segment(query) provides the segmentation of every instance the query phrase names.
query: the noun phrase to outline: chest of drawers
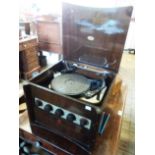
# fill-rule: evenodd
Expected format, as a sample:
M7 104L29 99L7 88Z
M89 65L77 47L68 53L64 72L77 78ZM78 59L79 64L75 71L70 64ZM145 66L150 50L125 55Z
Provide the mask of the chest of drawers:
M31 36L24 39L21 39L19 42L19 64L20 62L19 66L21 77L25 79L28 79L32 77L32 74L40 69L38 55L37 56L37 51L38 47L37 38L33 36Z

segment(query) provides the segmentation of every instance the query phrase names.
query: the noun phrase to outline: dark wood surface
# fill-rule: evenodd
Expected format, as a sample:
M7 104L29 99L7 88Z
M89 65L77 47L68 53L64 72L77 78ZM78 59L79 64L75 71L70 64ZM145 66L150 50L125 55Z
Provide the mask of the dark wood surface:
M119 142L119 138L121 126L122 117L124 106L126 94L126 88L122 82L122 81L118 75L117 76L113 84L108 94L107 93L106 101L107 103L105 109L107 111L111 114L111 116L108 124L103 135L102 136L98 136L96 142L92 155L116 155L117 150ZM39 141L41 142L41 147L42 147L48 150L53 153L60 155L66 155L70 154L67 150L63 150L60 146L59 148L55 145L44 140L32 134L28 117L27 112L27 111L20 115L20 136L28 141L32 142ZM64 141L59 136L59 141L60 145L59 146L64 145L69 146L67 147L71 149L75 147L68 142L69 143L60 144ZM84 152L81 150L77 149L74 154L80 155L84 155ZM55 136L58 140L58 137L56 137L53 133L53 140Z
M27 79L31 78L32 77L32 73L39 70L40 69L38 56L37 53L38 47L37 38L34 36L29 36L25 38L19 40L19 59L20 65L19 63L20 72L22 76L22 78Z
M61 26L59 21L54 21L56 20L52 19L52 16L50 19L50 16L45 18L44 15L42 18L38 18L36 22L37 33L38 37L39 45L39 49L40 51L44 50L46 51L60 53L61 55L62 51L61 34Z
M58 71L62 70L62 68L66 68L62 60L50 68L42 74L39 75L35 78L28 84L24 86L24 90L27 103L27 107L28 109L31 126L33 133L51 141L54 139L48 138L51 133L49 131L56 133L63 136L65 135L67 138L75 142L76 141L77 142L89 150L91 150L91 149L95 142L96 136L97 133L98 135L98 130L104 113L109 114L109 112L104 111L104 106L107 104L101 99L98 104L98 106L92 103L91 105L89 101L84 101L79 97L84 95L82 94L79 96L73 97L60 94L48 88L48 86L51 81L52 78L53 80L54 75L53 73L55 69ZM48 102L52 106L54 105L60 107L69 111L70 113L77 114L91 120L91 125L89 129L89 130L75 123L68 121L67 120L57 116L56 117L55 112L52 114L44 110L40 110L36 105L35 102L35 98ZM108 74L105 78L103 74L99 75L98 74L98 78L104 79L107 87L105 94L105 97L109 89L114 78L114 75ZM96 72L87 71L83 72L86 73L86 77L90 78L89 75L94 75L94 77L97 73L97 69ZM40 132L41 127L42 127L46 128L46 132ZM86 106L89 106L91 109L91 111L85 109ZM80 72L80 69L76 69L75 73L79 70ZM45 80L42 79L43 75L45 75L44 78ZM83 75L82 71L80 75ZM75 132L70 132L70 131L74 131ZM47 134L48 132L48 136L46 136Z
M105 68L117 72L119 68L120 63L129 26L132 12L132 7L105 8L98 8L79 6L71 4L63 3L63 21L62 25L63 31L63 51L64 59L71 61L80 63L89 64L93 66L97 66L101 68Z

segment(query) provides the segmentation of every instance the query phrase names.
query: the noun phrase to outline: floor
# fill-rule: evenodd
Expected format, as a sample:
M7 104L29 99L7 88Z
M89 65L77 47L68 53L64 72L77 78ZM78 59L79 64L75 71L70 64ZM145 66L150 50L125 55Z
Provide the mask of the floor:
M128 92L125 107L123 119L121 132L120 139L120 143L118 153L117 155L134 155L135 153L135 56L132 54L124 53L122 59L119 73L123 79L123 81L127 84L128 90Z
M120 142L119 146L118 153L117 155L134 155L135 153L135 101L134 103L135 99L135 57L133 54L129 54L126 52L123 53L123 54L119 72L123 80L127 85L128 87L128 92L125 107L123 119L121 132L120 137ZM56 63L60 57L56 54L52 54L52 55L48 53L45 53L43 54L47 56L47 61L49 66L50 66ZM20 89L20 94L24 94L23 93L22 89ZM21 88L22 88L22 84L20 84L20 88Z

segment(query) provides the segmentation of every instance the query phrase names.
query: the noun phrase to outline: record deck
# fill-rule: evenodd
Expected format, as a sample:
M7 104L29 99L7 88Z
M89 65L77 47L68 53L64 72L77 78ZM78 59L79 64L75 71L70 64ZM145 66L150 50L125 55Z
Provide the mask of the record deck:
M62 25L63 31L62 35L63 45L63 59L56 64L50 67L36 77L30 80L28 84L24 86L24 90L26 99L32 132L37 135L56 145L60 145L54 139L50 138L53 133L73 143L87 152L86 153L91 154L97 136L104 134L104 130L106 130L106 126L110 120L110 114L104 110L106 103L106 97L118 72L123 50L132 12L132 7L101 8L93 8L87 7L64 3L63 5L62 20Z

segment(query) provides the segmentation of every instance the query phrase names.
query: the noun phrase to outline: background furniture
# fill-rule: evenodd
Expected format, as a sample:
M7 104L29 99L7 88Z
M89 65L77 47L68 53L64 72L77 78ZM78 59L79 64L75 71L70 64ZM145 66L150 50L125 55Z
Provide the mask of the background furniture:
M62 50L61 31L61 26L60 22L58 18L53 18L50 16L43 16L39 18L36 21L36 26L38 37L39 45L39 49L40 51L44 51L55 52L61 54Z
M32 77L32 74L40 69L38 57L37 52L38 43L37 42L37 38L34 36L29 36L23 39L19 40L19 66L21 78L28 79Z

